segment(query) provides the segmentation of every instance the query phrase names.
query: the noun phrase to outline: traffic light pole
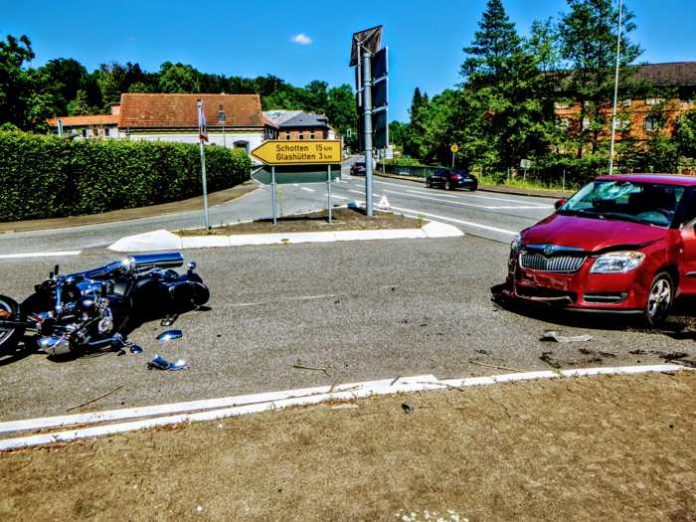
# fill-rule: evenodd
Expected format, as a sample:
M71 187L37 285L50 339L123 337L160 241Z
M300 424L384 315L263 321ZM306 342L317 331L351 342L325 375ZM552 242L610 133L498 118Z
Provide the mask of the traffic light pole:
M363 87L364 127L364 150L366 170L365 182L366 184L366 213L368 217L373 217L373 172L372 141L372 83L371 60L371 54L366 50L364 50L362 64Z

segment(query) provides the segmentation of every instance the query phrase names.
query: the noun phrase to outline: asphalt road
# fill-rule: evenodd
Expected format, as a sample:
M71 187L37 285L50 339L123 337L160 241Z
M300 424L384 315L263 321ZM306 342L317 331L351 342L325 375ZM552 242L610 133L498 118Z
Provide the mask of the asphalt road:
M443 221L454 225L469 233L509 243L515 233L551 213L554 199L463 191L449 192L426 188L415 182L375 177L374 195L376 204L384 194L394 209L400 212ZM75 227L58 230L0 234L0 257L15 254L80 250L106 247L122 237L164 228L171 230L203 226L202 211L175 214L104 224ZM252 220L272 216L270 188L261 186L258 190L231 202L211 208L210 217L212 225ZM280 215L286 215L325 208L327 204L326 184L279 185L278 200ZM333 204L344 204L349 200L364 200L365 185L364 178L351 178L347 162L342 169L342 181L332 184Z
M145 355L107 353L57 363L38 353L0 359L0 421L60 413L124 386L121 390L90 405L86 410L98 410L364 380L431 373L443 378L507 372L477 364L524 370L549 369L549 363L572 367L663 362L654 355L630 355L633 350L694 353L694 334L688 327L677 334L639 332L615 317L603 322L595 316L531 316L499 308L490 301L490 287L504 280L507 244L467 235L461 238L273 246L187 251L187 257L198 261L201 273L212 290L211 311L188 313L176 323L186 336L180 341L160 348L154 338L162 329L157 322L147 323L132 333L131 339L143 345ZM2 293L23 297L50 268L54 260L25 259L0 261ZM89 251L63 261L63 272L93 267L113 257L104 251ZM186 358L191 369L177 373L146 370L146 363L157 352L170 359ZM546 329L558 329L565 334L590 333L592 341L581 344L550 344L538 340ZM292 368L298 360L308 366L329 368L327 372Z

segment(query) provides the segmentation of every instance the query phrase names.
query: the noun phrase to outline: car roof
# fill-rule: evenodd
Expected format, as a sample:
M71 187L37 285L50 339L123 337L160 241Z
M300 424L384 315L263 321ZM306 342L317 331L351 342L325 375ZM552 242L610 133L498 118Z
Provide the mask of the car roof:
M651 183L672 185L681 186L696 186L696 176L664 174L648 174L634 173L632 174L626 174L606 175L596 178L597 180L606 181L625 181L641 183Z

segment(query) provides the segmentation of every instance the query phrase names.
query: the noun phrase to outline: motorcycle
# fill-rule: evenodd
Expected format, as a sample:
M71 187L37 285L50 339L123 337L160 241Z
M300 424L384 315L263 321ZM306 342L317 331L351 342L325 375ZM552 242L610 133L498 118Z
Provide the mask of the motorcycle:
M181 274L172 269L183 266L185 260L180 252L169 252L156 254L134 255L92 270L60 276L58 265L47 279L34 287L36 291L20 304L8 297L0 294L0 352L14 349L29 331L36 347L53 356L78 353L82 350L96 349L111 346L124 347L128 326L151 317L164 317L163 324L170 324L180 313L199 308L207 302L210 296L209 290L195 270L196 264L189 261L186 273Z

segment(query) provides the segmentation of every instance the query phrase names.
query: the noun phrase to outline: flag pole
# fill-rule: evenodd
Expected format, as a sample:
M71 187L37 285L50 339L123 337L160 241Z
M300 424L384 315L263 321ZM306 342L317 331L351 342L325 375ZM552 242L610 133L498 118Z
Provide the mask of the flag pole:
M199 136L200 154L201 161L202 183L204 214L205 226L206 230L211 229L210 225L208 205L207 188L206 163L204 145L204 141L207 141L207 133L205 116L203 102L199 99L198 104Z

